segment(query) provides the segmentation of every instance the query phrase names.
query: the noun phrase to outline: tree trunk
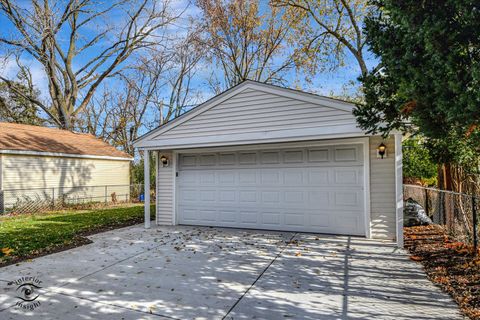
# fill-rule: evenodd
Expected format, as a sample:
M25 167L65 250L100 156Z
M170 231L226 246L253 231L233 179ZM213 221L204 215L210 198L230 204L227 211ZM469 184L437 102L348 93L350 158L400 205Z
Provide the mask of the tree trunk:
M438 176L438 187L442 190L453 191L452 177L451 164L447 163L439 165ZM449 229L454 220L454 196L448 192L443 198L444 218L444 222L447 226L447 229Z

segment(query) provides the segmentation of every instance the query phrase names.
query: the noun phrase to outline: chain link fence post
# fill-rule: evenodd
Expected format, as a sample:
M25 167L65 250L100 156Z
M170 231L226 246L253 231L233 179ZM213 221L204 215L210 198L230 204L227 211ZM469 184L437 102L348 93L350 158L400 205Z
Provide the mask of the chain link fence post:
M478 251L478 238L477 221L477 217L476 200L475 196L472 196L472 205L473 233L473 244L474 254L477 255Z
M52 188L52 205L51 203L52 207L52 210L56 209L55 208L55 188Z
M107 196L107 186L105 186L105 190L104 194L105 196L105 205L107 205L107 199L108 201Z
M4 191L2 190L0 190L0 214L4 214L5 211L4 206Z
M428 216L429 214L429 202L428 193L428 189L425 189L425 211Z

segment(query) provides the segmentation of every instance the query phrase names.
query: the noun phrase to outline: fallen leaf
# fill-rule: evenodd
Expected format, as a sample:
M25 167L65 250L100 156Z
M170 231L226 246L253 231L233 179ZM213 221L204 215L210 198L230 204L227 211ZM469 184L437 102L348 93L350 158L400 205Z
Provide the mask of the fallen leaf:
M1 251L5 256L10 256L11 253L15 251L14 250L10 248L6 247L4 248L2 248Z
M422 261L423 259L424 258L417 256L414 255L410 256L410 259L414 261Z

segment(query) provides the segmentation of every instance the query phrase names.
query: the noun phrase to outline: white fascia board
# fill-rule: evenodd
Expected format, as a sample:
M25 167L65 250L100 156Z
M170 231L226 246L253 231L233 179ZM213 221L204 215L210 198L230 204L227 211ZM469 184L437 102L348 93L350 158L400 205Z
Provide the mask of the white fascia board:
M282 96L300 101L312 103L321 106L332 108L351 113L355 105L351 103L312 94L262 83L247 80L244 82L218 95L207 101L181 116L149 132L138 139L134 143L134 148L141 148L147 146L143 142L159 136L163 133L168 131L181 124L212 108L235 95L240 93L248 89L256 90Z
M66 153L44 152L37 151L19 150L0 150L0 154L13 155L39 156L50 157L64 157L73 158L96 159L106 160L129 161L133 161L133 158L121 157L106 156L90 155L70 154Z
M191 145L193 147L200 144L206 144L218 143L219 145L226 144L234 144L239 142L254 143L261 140L268 144L269 141L278 142L283 140L290 141L299 139L311 139L310 137L317 139L324 136L330 138L336 138L357 136L365 136L365 133L353 123L347 123L343 124L331 125L321 127L281 130L261 131L250 133L242 133L233 135L229 134L223 135L212 135L195 137L168 139L157 139L144 141L138 144L137 148L141 149L154 147L158 147L163 149L167 147Z
M341 134L329 134L319 135L297 136L291 136L287 138L252 139L248 139L224 141L216 141L192 142L191 139L185 139L185 141L180 141L176 139L169 144L160 141L147 144L140 148L140 150L172 150L196 148L229 146L262 144L277 143L290 142L298 142L316 140L327 140L336 139L355 138L366 137L370 136L363 133L343 133Z
M229 152L251 150L273 150L281 148L283 149L305 147L341 146L343 145L358 144L362 144L366 141L368 141L368 137L356 137L350 138L346 137L341 139L333 139L311 140L299 141L283 142L263 144L251 144L224 146L204 147L181 149L177 149L173 152L177 154L186 154L206 152Z

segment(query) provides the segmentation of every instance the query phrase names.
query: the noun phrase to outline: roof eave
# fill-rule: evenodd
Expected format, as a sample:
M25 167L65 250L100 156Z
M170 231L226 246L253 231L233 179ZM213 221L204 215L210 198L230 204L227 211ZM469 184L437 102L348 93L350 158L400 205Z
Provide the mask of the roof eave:
M78 154L61 153L53 152L34 151L30 150L16 150L4 149L0 150L0 154L15 155L37 156L50 157L64 157L73 158L96 159L103 160L126 161L133 161L134 159L133 157L129 157L107 156L98 155Z

